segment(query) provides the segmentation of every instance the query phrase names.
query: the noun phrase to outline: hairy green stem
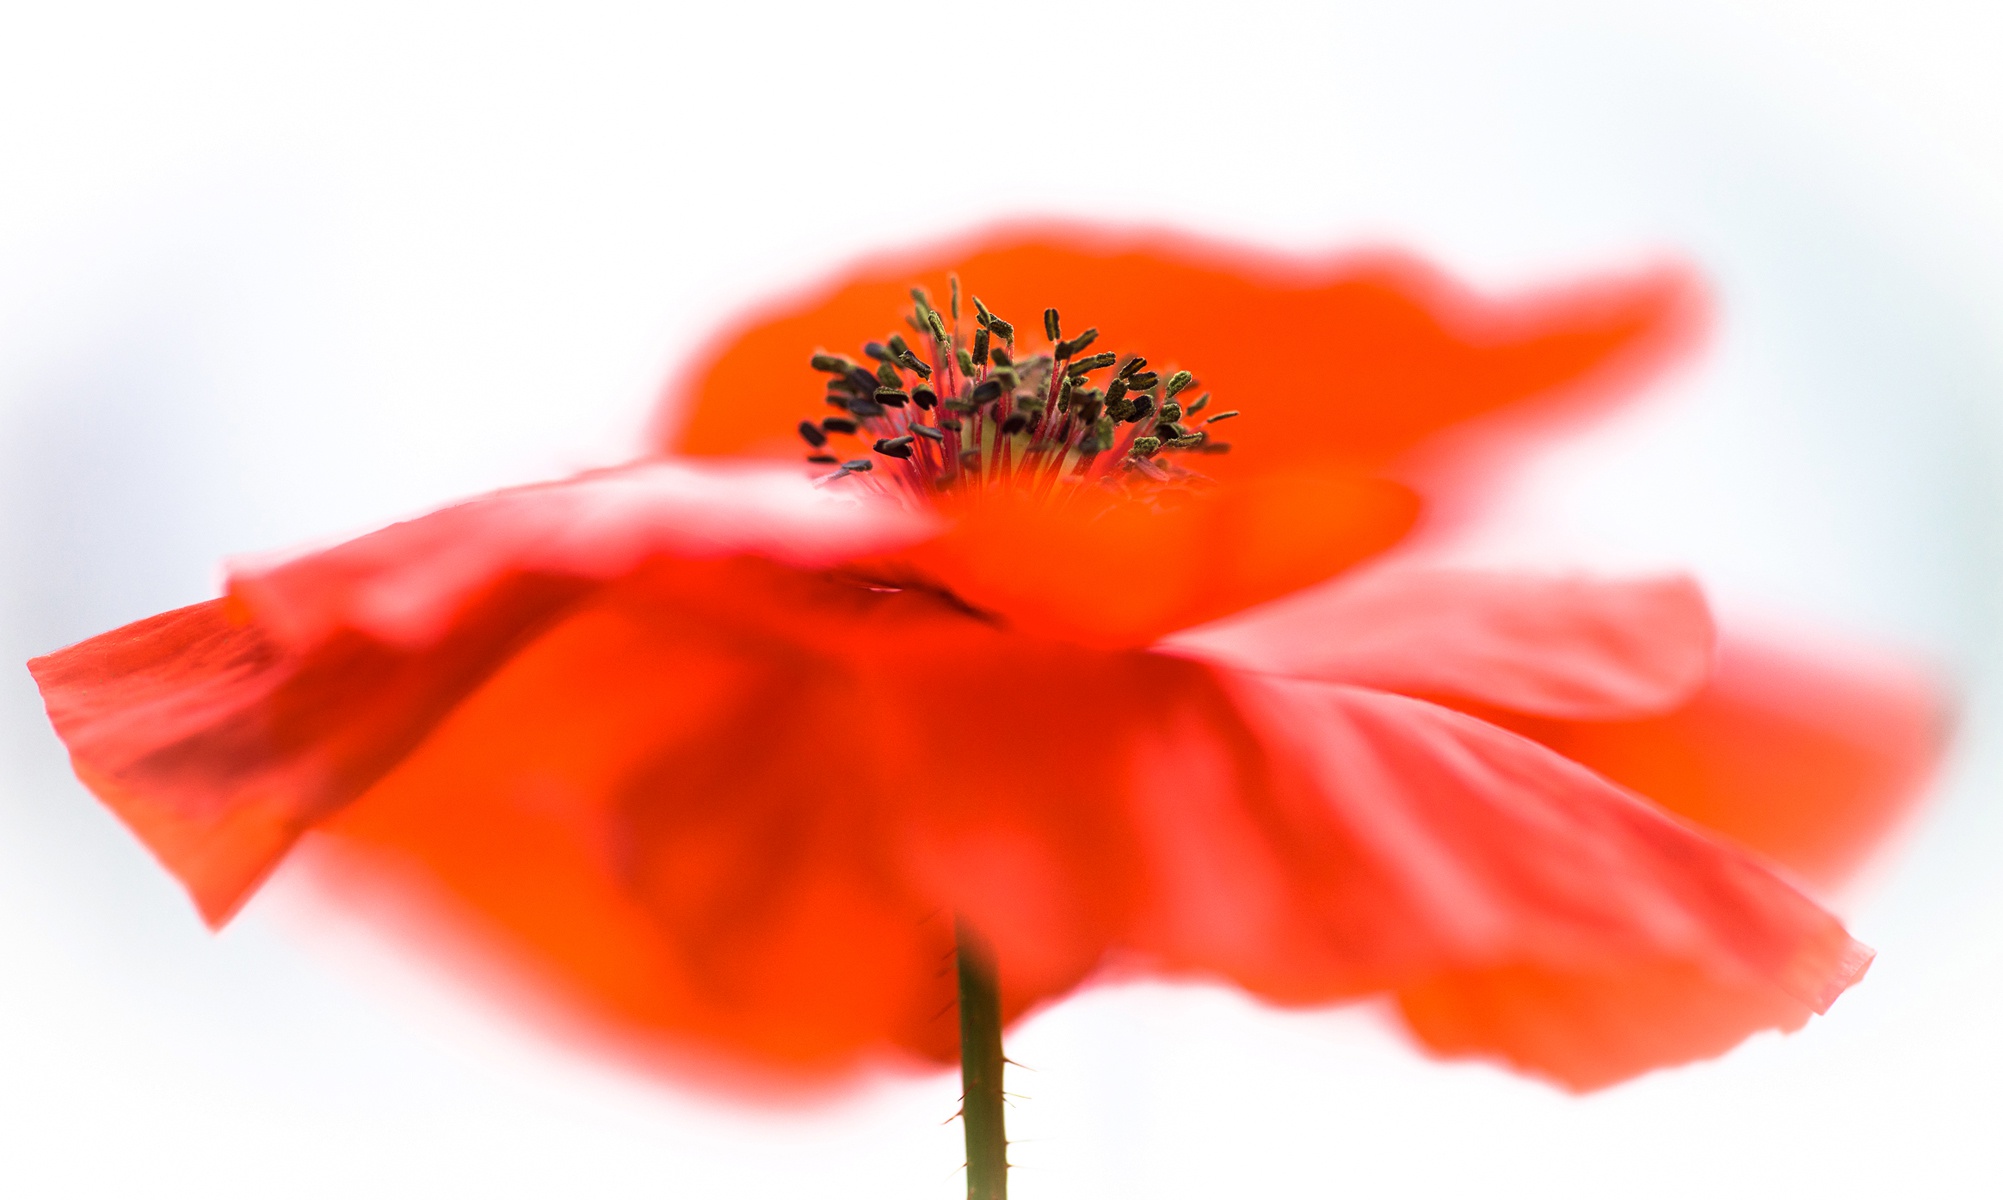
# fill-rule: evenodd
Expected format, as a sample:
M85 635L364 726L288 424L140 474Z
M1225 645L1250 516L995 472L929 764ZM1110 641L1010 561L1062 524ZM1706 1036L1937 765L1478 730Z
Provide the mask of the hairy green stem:
M963 1097L961 1113L965 1132L968 1200L1005 1200L1007 1192L1007 1143L1004 1120L1002 1027L1000 998L994 961L986 947L964 921L955 921Z

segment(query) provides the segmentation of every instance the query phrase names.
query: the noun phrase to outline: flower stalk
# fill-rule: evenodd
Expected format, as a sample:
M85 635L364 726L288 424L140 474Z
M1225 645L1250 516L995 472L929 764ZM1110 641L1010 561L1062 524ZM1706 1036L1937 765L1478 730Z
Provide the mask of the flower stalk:
M955 921L963 1095L961 1113L965 1134L968 1200L1005 1200L1007 1192L1007 1143L1004 1117L1002 1023L998 981L993 958L976 933L962 920Z

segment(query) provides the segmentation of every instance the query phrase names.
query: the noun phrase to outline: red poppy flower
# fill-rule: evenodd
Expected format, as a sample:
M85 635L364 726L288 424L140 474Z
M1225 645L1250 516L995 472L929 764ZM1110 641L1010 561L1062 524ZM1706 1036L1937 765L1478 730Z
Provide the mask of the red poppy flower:
M1417 445L1496 413L1549 413L1613 395L1685 341L1696 305L1685 277L1657 272L1509 303L1481 299L1402 259L1289 262L1196 243L1061 230L1006 233L966 246L867 265L728 334L670 397L654 460L481 497L320 552L233 567L224 598L140 622L31 663L81 778L127 822L220 925L310 830L335 881L602 1031L812 1074L898 1054L950 1057L954 915L989 943L1010 1018L1100 975L1142 971L1226 979L1282 1005L1392 994L1419 1039L1442 1053L1487 1055L1581 1089L1723 1050L1757 1029L1798 1027L1862 974L1870 954L1779 872L1826 884L1850 868L1901 811L1934 752L1934 699L1922 681L1717 638L1700 592L1683 578L1618 582L1363 567L1411 530L1420 502L1387 472ZM1070 384L1084 350L1035 366L1036 331L965 319L930 350L882 346L878 371L811 352L881 337L914 282L944 297L950 268L978 288L987 313L1090 315L1122 353L1123 393ZM1237 408L1228 455L1170 371L1182 365ZM1006 369L1028 427L1009 428L1007 399L948 405ZM864 435L816 487L796 459L848 433ZM829 378L851 416L797 432ZM1070 441L1038 442L1065 403Z

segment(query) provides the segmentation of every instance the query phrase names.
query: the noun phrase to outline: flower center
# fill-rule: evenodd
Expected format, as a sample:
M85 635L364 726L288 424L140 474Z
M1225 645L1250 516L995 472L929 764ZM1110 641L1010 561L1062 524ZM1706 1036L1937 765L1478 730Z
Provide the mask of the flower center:
M1212 397L1182 398L1197 382L1187 369L1163 375L1140 356L1090 351L1100 337L1095 327L1066 340L1056 308L1042 314L1049 352L1018 358L1015 326L972 297L975 313L971 335L962 329L960 284L954 276L948 308L942 315L922 289L912 288L913 312L905 319L924 355L899 333L862 348L873 367L825 351L813 355L812 367L829 375L825 400L839 415L799 422L798 431L810 448L808 462L836 468L816 484L847 480L915 501L1004 487L1056 502L1088 486L1139 498L1206 480L1173 456L1225 453L1230 444L1212 440L1208 426L1238 415L1237 411L1207 412Z

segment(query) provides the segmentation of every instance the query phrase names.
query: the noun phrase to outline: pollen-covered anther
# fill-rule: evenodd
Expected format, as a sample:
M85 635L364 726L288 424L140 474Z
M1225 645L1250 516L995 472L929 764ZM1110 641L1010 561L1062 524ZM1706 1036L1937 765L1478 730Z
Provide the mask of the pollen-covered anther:
M1048 352L1024 353L1017 345L1017 328L975 295L963 317L959 281L953 278L946 307L935 309L923 288L911 288L912 307L904 321L914 340L899 332L863 344L861 361L818 350L809 365L828 376L826 401L844 415L799 423L812 463L839 466L818 484L872 471L879 457L893 465L863 487L916 504L936 497L1006 487L1060 506L1086 488L1117 498L1145 496L1160 488L1200 486L1206 478L1168 459L1171 450L1215 455L1229 449L1189 423L1211 397L1184 404L1175 399L1196 384L1192 371L1150 367L1147 357L1108 350L1087 353L1102 335L1096 326L1065 339L1058 309L1044 309L1042 325ZM833 434L864 437L875 456L838 461L824 449ZM1204 425L1240 415L1233 410L1213 415ZM1110 369L1102 387L1091 382L1098 371Z

